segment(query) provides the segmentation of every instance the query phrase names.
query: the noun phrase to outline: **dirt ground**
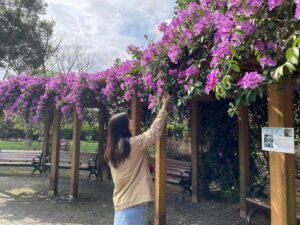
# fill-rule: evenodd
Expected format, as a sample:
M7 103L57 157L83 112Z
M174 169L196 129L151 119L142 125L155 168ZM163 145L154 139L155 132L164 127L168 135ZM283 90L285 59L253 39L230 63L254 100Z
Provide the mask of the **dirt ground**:
M112 198L113 184L111 180L107 179L100 181L95 180L87 182L87 172L80 172L79 196L77 200L72 200L69 196L70 182L69 175L69 171L61 171L59 182L59 194L56 198L48 196L49 184L49 177L45 178L40 176L30 177L30 169L16 169L0 167L0 225L18 224L31 225L44 224L48 225L67 224L109 225L113 224L113 207ZM209 201L203 201L200 203L192 203L190 197L188 197L180 201L178 199L178 193L173 191L168 191L167 200L167 224L173 225L177 224L196 225L244 225L245 221L239 217L239 209L238 204L232 204ZM153 203L150 212L153 215Z

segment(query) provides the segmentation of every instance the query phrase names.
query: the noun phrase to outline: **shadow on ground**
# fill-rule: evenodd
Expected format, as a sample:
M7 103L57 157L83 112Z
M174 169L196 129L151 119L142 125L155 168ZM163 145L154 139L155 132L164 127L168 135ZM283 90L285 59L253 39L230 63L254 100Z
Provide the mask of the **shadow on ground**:
M56 198L48 196L49 182L49 178L39 177L41 176L29 177L30 170L20 170L18 176L12 175L17 171L4 168L0 170L0 225L17 224L27 225L46 224L62 224L111 225L113 222L113 208L112 197L113 185L111 179L106 179L103 181L95 181L88 182L86 179L87 175L84 171L80 174L79 193L79 199L73 200L69 197L70 181L68 171L61 172L59 182L59 194ZM167 196L167 225L181 224L192 225L244 225L246 222L239 217L239 208L238 204L231 204L209 201L204 201L200 203L192 203L190 197L184 199L180 201L177 200L178 193L174 192L169 192ZM151 206L150 214L153 214L153 203Z

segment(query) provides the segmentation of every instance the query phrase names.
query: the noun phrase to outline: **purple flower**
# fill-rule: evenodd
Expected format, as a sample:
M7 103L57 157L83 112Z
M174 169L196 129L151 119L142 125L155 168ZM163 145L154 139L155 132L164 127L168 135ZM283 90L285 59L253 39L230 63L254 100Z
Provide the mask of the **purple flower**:
M192 77L190 76L197 75L199 72L199 68L195 66L191 66L185 70L187 71L185 72L187 77Z
M40 120L40 116L38 115L34 115L32 118L35 123L39 122Z
M201 17L197 23L196 22L193 28L195 35L199 35L204 31L209 28L211 24L211 20L210 20L209 16L204 16L206 17Z
M140 49L140 48L132 44L131 44L127 46L127 51L128 53L132 53L136 51L139 51Z
M270 11L274 9L276 7L282 4L283 2L283 0L268 0L268 8Z
M62 113L66 113L70 111L70 110L69 106L65 105L61 107L61 111Z
M247 0L247 3L251 6L256 8L261 7L264 1L265 0Z
M168 24L166 22L162 22L159 26L158 28L160 32L166 32L167 28L168 28Z
M251 89L255 89L261 82L265 80L265 77L263 75L259 74L256 72L246 72L244 77L238 82L238 85L242 87L244 89L250 88Z
M141 59L141 63L144 67L145 66L149 63L153 56L154 51L155 53L154 45L153 43L149 43L146 50L145 50L143 55Z
M124 99L127 101L129 101L131 97L131 92L127 91L126 91L124 95Z
M177 59L179 54L181 53L181 49L176 45L175 44L169 49L168 54L168 56L173 63L176 64L178 63Z
M240 25L242 31L243 31L248 35L252 35L254 32L254 20L251 19L250 21L243 21Z
M170 69L168 72L169 75L172 76L177 76L178 72L177 69Z
M236 7L240 5L241 4L241 0L228 0L228 1L227 5L229 9L230 8L233 6L237 6Z
M254 49L258 51L260 53L262 53L265 49L265 43L261 40L255 40L254 43Z
M189 43L192 37L192 32L188 29L184 29L182 35L182 39L186 41L188 43Z
M148 109L153 109L155 106L157 102L157 99L154 97L156 96L154 96L150 94L149 94L148 98L149 102Z
M296 6L295 16L299 21L300 19L300 0L295 0Z
M214 69L208 74L207 79L207 80L205 88L205 93L208 94L209 94L210 91L215 87L219 80L218 77L219 73L219 69Z
M152 74L150 74L149 72L145 74L142 79L143 79L143 81L147 89L155 88L154 87L155 84L154 83Z
M200 6L196 3L192 2L188 5L188 13L191 14L195 13L199 8L200 10Z
M278 46L278 44L274 42L270 41L267 43L267 48L270 50L274 51L277 50Z
M273 67L276 66L276 62L273 60L271 56L264 56L260 58L260 64L263 69L266 65L267 66Z

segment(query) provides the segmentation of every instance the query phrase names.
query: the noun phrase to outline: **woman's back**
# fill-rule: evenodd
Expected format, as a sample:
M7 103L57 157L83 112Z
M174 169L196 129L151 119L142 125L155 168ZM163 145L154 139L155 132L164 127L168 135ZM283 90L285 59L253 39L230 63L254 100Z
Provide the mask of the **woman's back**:
M165 124L168 112L164 110L160 110L156 118L152 124L149 130L140 135L133 137L129 138L130 147L131 151L129 157L116 167L111 166L111 171L113 180L115 185L113 197L114 202L115 210L120 210L136 205L140 204L144 202L154 201L154 186L151 174L149 170L149 165L148 161L146 157L146 148L151 145L155 143L160 137Z

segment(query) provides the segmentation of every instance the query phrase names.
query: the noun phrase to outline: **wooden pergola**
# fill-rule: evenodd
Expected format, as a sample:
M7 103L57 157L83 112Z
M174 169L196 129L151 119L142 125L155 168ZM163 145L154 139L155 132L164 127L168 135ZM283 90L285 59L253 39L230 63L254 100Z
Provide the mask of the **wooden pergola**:
M59 161L60 134L61 126L61 110L56 108L54 109L52 125L53 129L52 139L51 154L51 165L50 182L50 186L49 195L58 195L58 183ZM71 177L70 194L73 198L77 198L78 194L79 169L80 149L80 145L81 123L76 112L73 112L73 134L72 149L71 172ZM101 180L103 179L104 152L104 112L105 108L101 105L99 108L99 121L98 152L98 163L97 167L98 171L98 175ZM42 152L42 168L44 165L46 156L49 155L49 147L51 120L47 114L45 118L44 135L44 140Z
M155 225L162 225L166 224L166 176L167 164L166 166L167 158L167 149L166 126L160 139L156 144L156 152L155 161L156 159L155 167L155 202L154 219ZM206 102L211 100L211 96L205 96L201 97L194 97L190 103L191 113L191 141L192 163L192 201L197 203L200 199L200 195L199 190L198 169L199 137L199 123L200 111L197 102ZM141 118L140 111L141 105L138 98L134 97L131 101L131 117L135 122L134 136L140 133L141 122Z
M272 225L296 225L295 167L295 158L293 154L278 153L270 152L270 178L271 200L271 209ZM268 115L269 127L293 127L293 107L292 103L293 89L293 84L291 78L282 86L275 84L270 85L267 92L268 98ZM166 129L164 129L162 136L156 144L155 183L155 206L154 217L155 225L166 225L166 163L167 159L166 154ZM240 180L240 213L241 217L246 217L247 213L247 205L246 201L247 193L247 188L249 184L249 132L248 111L246 106L240 107L239 126ZM202 101L206 102L211 100L210 96L194 97L190 102L191 114L191 139L192 161L192 201L197 203L200 199L198 173L199 164L198 160L200 136L199 131L200 112L198 102ZM58 175L60 134L61 114L60 109L55 109L53 116L53 128L51 158L51 166L50 187L49 194L53 195L57 195L58 191ZM71 182L70 195L75 198L78 196L79 158L80 154L80 138L81 124L76 113L73 113L73 120L72 166L71 171ZM100 179L103 179L104 149L103 126L104 128L104 108L100 106L99 115L98 165L98 171ZM139 134L141 125L140 104L138 98L133 97L131 101L131 116L135 123L134 135ZM47 115L45 121L43 151L43 162L45 162L45 157L48 153L50 127L51 121Z
M270 172L270 189L271 211L271 225L296 225L296 202L295 179L295 155L291 154L274 152L269 152ZM268 109L268 127L293 127L293 100L294 84L290 76L289 79L281 84L272 84L267 87ZM247 107L243 106L240 108L239 129L239 144L240 166L240 213L241 217L246 217L247 213L247 204L246 200L247 194L247 188L249 184L249 129L248 112Z
M271 215L272 225L296 225L296 204L295 181L295 156L292 154L270 152L270 178L271 200ZM288 81L283 83L283 85L275 84L270 85L267 89L268 103L268 115L269 127L293 127L293 83L290 78ZM248 195L247 191L249 184L249 131L248 110L246 106L241 106L239 110L238 127L239 125L239 147L240 169L240 216L245 218L247 214L247 207L246 198ZM155 194L155 225L166 225L166 151L166 134L164 131L161 139L156 143ZM197 102L206 102L212 100L211 96L204 96L202 97L194 97L191 102L191 139L192 161L192 202L198 202L201 196L199 190L200 183L198 179L199 169L198 155L199 144L201 137L200 130L200 111ZM139 105L138 101L135 97L132 101L132 118L136 123L136 135L140 130L140 122Z

